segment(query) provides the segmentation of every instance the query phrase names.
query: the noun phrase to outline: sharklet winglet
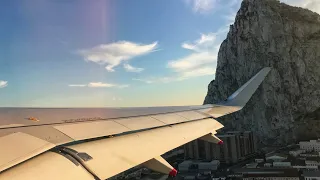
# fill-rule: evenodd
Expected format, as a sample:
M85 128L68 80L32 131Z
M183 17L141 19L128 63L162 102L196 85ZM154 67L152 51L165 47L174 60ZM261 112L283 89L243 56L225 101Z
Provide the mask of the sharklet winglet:
M270 67L266 67L261 70L246 83L242 86L230 96L228 97L226 101L218 103L225 106L234 106L239 107L242 109L250 99L255 92L268 74L270 72L271 68Z

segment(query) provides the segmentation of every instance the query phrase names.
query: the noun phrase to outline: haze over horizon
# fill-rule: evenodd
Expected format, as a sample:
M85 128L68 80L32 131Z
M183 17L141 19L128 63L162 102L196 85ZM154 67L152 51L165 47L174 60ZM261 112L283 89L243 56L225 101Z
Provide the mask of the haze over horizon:
M3 1L0 7L1 18L3 23L0 29L0 94L0 107L20 107L24 106L37 107L109 107L152 106L199 105L203 102L209 82L214 79L217 60L217 55L220 44L225 38L229 29L241 4L241 0L208 0L146 1L103 0L89 1L82 0L74 1L59 1L47 0L32 4L27 1L11 0L13 1ZM320 13L320 0L283 0L286 4L307 8L316 12Z

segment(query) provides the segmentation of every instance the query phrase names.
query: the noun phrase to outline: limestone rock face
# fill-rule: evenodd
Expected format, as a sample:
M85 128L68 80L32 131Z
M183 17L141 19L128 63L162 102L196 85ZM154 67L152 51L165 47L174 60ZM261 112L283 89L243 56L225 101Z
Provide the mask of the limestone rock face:
M299 140L320 137L320 15L311 11L301 8L289 6L276 0L243 0L241 7L237 14L234 24L230 26L230 29L226 39L222 42L218 55L218 62L215 79L208 85L208 92L203 104L216 103L225 99L264 67L271 67L272 69L265 80L243 110L239 112L218 119L225 125L225 130L252 130L257 134L257 138L261 145L281 145Z

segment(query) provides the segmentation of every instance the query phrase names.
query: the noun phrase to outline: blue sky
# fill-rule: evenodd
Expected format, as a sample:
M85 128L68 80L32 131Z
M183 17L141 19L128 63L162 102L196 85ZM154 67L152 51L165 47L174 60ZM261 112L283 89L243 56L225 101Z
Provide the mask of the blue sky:
M214 78L218 48L228 31L228 26L232 23L236 13L240 6L240 0L164 0L158 1L142 0L136 1L114 0L97 0L93 1L81 0L37 0L32 3L27 0L7 0L0 3L0 19L2 23L0 30L0 106L7 107L27 106L38 107L86 107L109 106L153 106L176 105L193 105L202 104L207 90L208 83ZM297 0L286 0L301 6L307 6L316 7L312 0L307 4Z

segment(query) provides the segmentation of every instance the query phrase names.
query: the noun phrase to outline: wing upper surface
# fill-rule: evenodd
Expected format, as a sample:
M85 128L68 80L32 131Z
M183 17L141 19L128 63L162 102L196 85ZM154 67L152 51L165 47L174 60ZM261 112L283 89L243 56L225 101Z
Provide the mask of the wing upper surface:
M113 135L121 135L129 133L172 125L174 124L200 120L211 117L194 109L194 111L179 111L175 113L163 113L141 116L135 116L124 118L119 118L104 120L96 120L79 122L57 123L49 124L33 125L18 127L8 127L0 129L0 134L1 146L12 147L11 144L14 142L6 138L17 132L28 135L36 139L40 139L47 143L53 145L49 148L70 143L75 143L82 140L90 140L88 139L107 137ZM19 157L14 161L8 160L2 163L4 164L0 168L0 172L32 157L48 150L48 148L41 148L37 153L32 156L28 155L33 152L26 152L23 157ZM15 149L23 149L25 148L24 144L19 143L15 143ZM0 156L3 161L7 158L2 158L7 155L3 152Z
M204 105L202 106L177 106L149 107L127 108L0 108L0 129L4 129L8 128L17 127L38 126L43 125L57 125L59 124L90 121L105 120L133 117L150 115L163 114L177 112L194 110L207 108L213 105Z
M223 127L220 123L210 118L207 119L174 125L136 133L132 134L89 142L69 146L67 147L78 152L85 152L93 158L87 161L82 162L96 175L101 179L105 179L113 176L119 173L163 154L168 151L214 131Z
M67 173L65 178L74 179L78 179L79 177L78 173L84 174L82 167L89 173L82 179L91 179L90 174L97 179L106 179L126 170L150 160L155 157L159 157L166 152L193 140L203 136L223 127L223 125L216 121L210 118L194 121L187 123L183 123L134 133L121 136L117 136L112 138L100 139L92 141L86 141L82 143L73 145L62 146L57 149L71 156L72 158L77 160L78 164L74 164L70 161L68 159L62 160L64 158L53 159L51 158L58 156L49 151L39 155L32 159L26 161L9 170L0 173L0 178L9 178L15 177L16 180L31 178L37 175L35 168L40 168L42 175L33 179L44 178L43 174L53 176L54 171L50 166L49 160L52 161L52 165L61 178L61 172L63 172L67 170L60 167L55 167L55 165L64 167L73 171Z

